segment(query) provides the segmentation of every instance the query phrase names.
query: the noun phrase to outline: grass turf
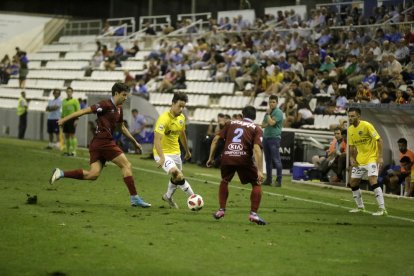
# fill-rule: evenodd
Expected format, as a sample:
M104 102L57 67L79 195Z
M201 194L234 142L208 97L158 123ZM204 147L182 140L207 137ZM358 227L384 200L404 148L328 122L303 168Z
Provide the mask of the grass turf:
M156 167L154 160L144 160L136 155L127 155L134 168L134 174L139 194L154 206L148 209L129 207L129 197L118 168L111 165L105 167L99 179L93 182L62 179L52 186L47 183L53 167L65 169L88 168L88 151L80 151L78 158L62 157L59 152L43 150L44 143L0 138L1 167L0 182L1 197L0 206L0 275L41 275L61 273L75 275L264 275L413 275L414 269L411 258L413 245L412 232L414 225L413 200L385 198L390 217L374 217L369 214L351 214L346 211L355 206L350 192L301 184L293 184L285 176L282 189L264 186L261 206L259 213L269 224L265 226L252 225L248 220L250 185L242 186L236 178L231 184L226 216L218 222L213 219L211 214L218 209L217 195L219 180L219 170L202 168L192 164L184 164L184 171L195 192L203 196L206 206L199 212L190 212L186 206L186 196L178 189L174 198L182 209L172 211L160 198L166 189L167 175ZM368 211L376 211L374 195L363 193ZM33 205L26 204L27 194L38 196L38 203Z

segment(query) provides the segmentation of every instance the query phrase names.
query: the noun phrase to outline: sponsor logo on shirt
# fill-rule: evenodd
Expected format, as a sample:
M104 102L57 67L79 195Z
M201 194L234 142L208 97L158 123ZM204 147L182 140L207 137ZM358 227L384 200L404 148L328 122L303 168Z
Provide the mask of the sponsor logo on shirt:
M232 143L228 145L228 149L234 151L238 151L243 150L243 145L241 144L236 143Z

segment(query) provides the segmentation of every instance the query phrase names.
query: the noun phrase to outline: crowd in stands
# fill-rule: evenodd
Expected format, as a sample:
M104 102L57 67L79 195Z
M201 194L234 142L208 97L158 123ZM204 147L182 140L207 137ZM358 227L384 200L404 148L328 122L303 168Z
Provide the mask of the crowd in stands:
M134 75L125 70L125 80L133 92L148 98L151 91L166 93L176 89L186 89L186 72L191 69L200 69L209 70L210 80L220 82L234 82L236 90L251 98L252 104L258 96L262 98L265 107L267 97L273 94L286 99L281 107L285 115L285 126L297 128L314 124L314 114L332 114L343 113L348 102L356 102L406 104L414 102L412 81L414 77L414 35L409 26L403 23L413 20L413 12L402 13L402 6L382 6L375 9L371 17L363 16L360 9L350 7L344 14L326 8L312 9L307 18L302 18L293 10L279 11L276 16L268 15L250 22L241 15L209 20L208 31L194 39L190 34L198 32L191 24L191 20L185 19L177 22L176 26L161 29L162 34L187 26L186 31L189 35L157 40L147 58L147 63L139 75ZM106 70L111 71L121 67L123 61L135 56L140 50L138 41L134 41L130 48L125 48L119 40L112 49L97 40L97 49L91 60L91 69L95 70L102 67ZM21 73L23 77L27 68L27 57L16 54L11 61L6 55L1 62L1 79L4 84L10 76ZM123 30L123 21L116 27L110 26L107 20L100 34L118 36L125 34L116 31ZM151 22L146 22L145 31L147 35L154 35L158 32L151 26ZM316 97L318 102L316 108L310 108L310 101ZM389 24L375 25L384 22Z
M28 65L29 61L26 52L21 50L19 47L15 47L16 51L15 55L10 59L9 55L5 55L0 62L0 84L7 84L11 76L15 76L19 78L19 87L23 89L25 88L25 83L26 77L28 73Z
M153 48L148 57L149 63L137 80L142 79L138 87L137 82L130 87L135 91L146 84L146 91L155 86L157 92L168 92L174 89L186 89L186 71L192 69L202 69L209 70L212 81L223 82L235 82L237 91L252 97L252 104L256 97L263 97L263 106L267 97L274 94L287 99L281 107L285 114L287 126L297 128L314 122L314 114L335 114L345 112L345 107L348 102L406 104L414 102L412 81L414 77L414 35L409 26L402 24L414 18L412 13L401 14L402 6L390 7L381 6L375 9L373 17L364 17L358 8L350 9L345 13L339 14L324 8L311 10L309 19L302 19L292 10L278 13L276 17L267 15L251 24L240 15L233 18L210 19L209 31L194 42L187 37L160 39ZM138 43L132 48L125 51L118 42L115 49L105 56L105 68L112 71L121 61L139 51ZM310 108L309 102L315 97L319 100L316 108ZM148 21L146 27L147 34L156 34ZM177 28L188 25L189 21L177 22ZM365 24L378 24L386 21L391 24L371 26ZM273 21L278 22L277 28L270 26Z

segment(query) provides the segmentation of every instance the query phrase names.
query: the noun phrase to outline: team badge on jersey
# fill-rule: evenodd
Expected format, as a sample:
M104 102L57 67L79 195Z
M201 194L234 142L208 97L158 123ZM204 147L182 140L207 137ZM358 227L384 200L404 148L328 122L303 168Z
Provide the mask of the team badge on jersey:
M158 128L159 131L163 131L164 130L164 126L163 125L159 125Z
M179 123L181 126L183 124L183 120L180 120Z
M361 134L364 132L360 131L358 133L359 135L363 135Z

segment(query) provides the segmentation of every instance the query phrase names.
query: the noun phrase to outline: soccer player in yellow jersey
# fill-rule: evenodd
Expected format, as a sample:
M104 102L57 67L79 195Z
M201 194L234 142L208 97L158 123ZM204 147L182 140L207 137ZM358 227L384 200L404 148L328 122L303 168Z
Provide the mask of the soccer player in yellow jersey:
M161 114L157 120L154 130L154 146L153 151L155 161L171 176L166 193L161 197L164 201L168 202L171 208L178 208L178 205L174 202L172 197L178 186L189 196L193 195L194 193L189 183L186 181L182 172L182 164L179 141L180 141L185 151L185 159L187 160L191 158L191 154L188 148L187 139L185 132L185 117L182 113L188 99L187 94L180 92L178 93L174 93L170 109Z
M369 182L374 192L379 207L378 211L373 213L374 216L388 215L384 204L384 198L382 190L377 182L379 170L383 164L382 147L382 140L372 124L364 120L360 120L361 112L360 108L349 108L348 114L350 125L348 129L348 140L350 152L350 162L352 167L352 171L350 184L354 199L358 207L349 211L353 213L364 212L365 209L359 185L361 179L364 175L368 175Z

